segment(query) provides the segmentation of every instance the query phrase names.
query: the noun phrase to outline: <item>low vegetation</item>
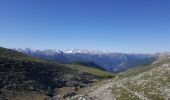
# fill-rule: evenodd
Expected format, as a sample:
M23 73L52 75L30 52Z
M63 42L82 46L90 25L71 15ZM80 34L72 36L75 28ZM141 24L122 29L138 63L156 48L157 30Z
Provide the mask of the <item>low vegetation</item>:
M86 87L86 85L97 80L101 78L111 77L112 75L101 70L92 68L88 70L88 68L84 66L74 67L71 65L62 65L57 63L51 62L44 60L31 57L21 53L19 53L10 49L0 48L0 100L6 100L4 99L11 100L47 100L54 97L57 97L59 93L60 88L68 87L72 88L76 91L78 91L80 87L81 88ZM95 74L92 73L95 72Z
M119 100L125 100L128 98L132 100L138 100L136 99L145 100L169 100L170 98L170 77L170 59L168 58L164 59L163 57L162 59L148 66L142 68L129 70L129 71L122 73L121 76L125 75L123 80L122 80L118 83L113 85L113 95ZM135 75L131 75L134 73ZM135 74L139 73L138 75ZM130 73L132 74L129 74Z
M100 78L112 78L115 76L113 75L115 74L111 73L101 70L89 67L78 65L73 64L73 65L68 64L67 66L70 68L78 70L82 72L85 72L92 75L96 76Z

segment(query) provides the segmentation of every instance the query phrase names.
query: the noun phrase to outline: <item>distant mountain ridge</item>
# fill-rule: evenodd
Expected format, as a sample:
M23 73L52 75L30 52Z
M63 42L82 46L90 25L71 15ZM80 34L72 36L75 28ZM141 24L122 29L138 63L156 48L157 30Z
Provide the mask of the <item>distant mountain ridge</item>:
M49 60L56 61L63 63L83 62L92 62L104 69L110 72L121 72L126 70L132 67L141 66L146 65L151 63L157 59L157 57L156 55L148 54L135 54L121 53L117 53L102 51L97 50L81 49L70 49L63 51L55 49L43 50L37 50L26 48L28 49L15 49L15 50L26 54L31 56L45 59Z

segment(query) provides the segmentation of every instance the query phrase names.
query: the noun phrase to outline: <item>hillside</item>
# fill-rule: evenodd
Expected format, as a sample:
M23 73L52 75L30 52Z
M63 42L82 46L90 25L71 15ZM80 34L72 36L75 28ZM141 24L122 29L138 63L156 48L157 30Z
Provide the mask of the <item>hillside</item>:
M150 65L143 66L145 67L140 67L134 68L119 74L114 78L112 79L106 80L95 85L91 87L86 88L81 94L75 97L75 99L79 99L81 98L94 100L98 99L99 100L169 100L170 98L170 57L162 57Z
M113 92L114 96L122 100L123 99L128 98L132 100L140 99L151 100L169 100L170 98L170 88L169 84L170 80L170 59L169 57L167 58L160 58L162 59L148 66L147 67L147 71L143 72L138 75L132 76L124 79L120 82L118 84L114 84L113 88ZM139 70L135 70L138 72L139 72ZM133 72L135 71L133 70L132 70Z
M99 69L105 71L105 69L104 69L93 62L73 62L75 63L70 63L72 64L81 65L79 66L84 66L92 68Z
M65 66L69 66L67 67L78 70L82 72L85 72L96 76L102 78L112 78L115 74L101 70L99 70L99 69L87 66L80 65L74 64L68 64Z
M42 100L50 98L55 96L56 95L60 94L59 88L68 87L72 88L76 86L80 87L85 86L89 83L93 82L93 80L97 80L107 76L112 76L112 75L103 71L101 72L106 76L98 75L94 74L90 72L92 70L98 71L100 72L101 70L93 68L89 71L79 70L83 68L88 69L88 67L83 67L79 68L79 67L74 68L73 66L67 65L63 65L56 63L48 62L48 61L35 58L26 55L9 49L1 48L0 49L0 100L6 99L11 100ZM67 94L68 90L64 93Z

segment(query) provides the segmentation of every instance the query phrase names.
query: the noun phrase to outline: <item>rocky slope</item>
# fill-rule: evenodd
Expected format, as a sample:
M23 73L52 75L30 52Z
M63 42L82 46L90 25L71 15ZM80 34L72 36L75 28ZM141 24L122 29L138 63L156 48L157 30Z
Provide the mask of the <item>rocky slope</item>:
M170 99L170 88L169 84L170 80L170 59L169 57L167 58L160 58L162 59L148 66L146 66L148 70L149 71L142 72L142 73L138 75L132 76L128 78L123 79L119 84L115 84L113 90L113 94L117 97L123 99L127 98L127 97L134 100L136 99L147 100L166 100ZM149 68L151 69L148 69Z

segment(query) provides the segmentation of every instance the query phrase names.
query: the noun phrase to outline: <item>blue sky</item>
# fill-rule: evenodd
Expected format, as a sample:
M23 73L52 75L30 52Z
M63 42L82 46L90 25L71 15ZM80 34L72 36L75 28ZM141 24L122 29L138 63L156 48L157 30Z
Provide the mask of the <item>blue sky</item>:
M143 52L141 53L150 52L148 53L157 52L170 51L170 1L168 0L0 0L0 46L10 48L27 48L43 49L56 48L62 50L70 48L84 48L104 50L112 51L117 52Z

